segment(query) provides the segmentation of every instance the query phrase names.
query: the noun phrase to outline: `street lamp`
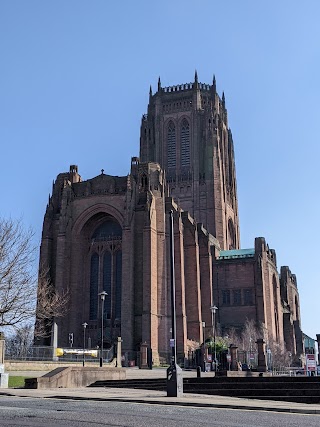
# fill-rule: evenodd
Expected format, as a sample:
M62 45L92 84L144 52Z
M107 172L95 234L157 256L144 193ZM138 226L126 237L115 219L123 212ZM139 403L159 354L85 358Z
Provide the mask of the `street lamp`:
M85 365L85 341L86 343L85 339L85 336L86 328L88 325L85 321L82 325L83 327L83 368Z
M100 361L100 367L104 366L103 365L103 336L104 338L103 329L104 310L104 305L105 297L108 295L106 291L102 291L102 292L98 294L101 298L101 342Z
M214 351L214 363L215 361L214 368L215 372L216 370L216 334L215 332L216 312L218 309L219 308L214 305L210 307L212 318L212 331L213 335Z
M203 336L203 372L205 372L206 359L206 355L205 340L205 323L203 320L202 324Z

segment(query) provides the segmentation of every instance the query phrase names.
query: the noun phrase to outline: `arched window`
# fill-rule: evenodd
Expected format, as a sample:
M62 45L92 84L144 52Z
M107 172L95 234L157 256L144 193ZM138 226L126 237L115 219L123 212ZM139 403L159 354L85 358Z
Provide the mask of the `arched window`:
M273 276L273 291L274 305L274 309L275 327L276 337L277 343L279 340L279 322L278 303L277 284L277 282L275 276Z
M90 311L89 315L91 321L97 319L98 309L98 287L99 265L99 257L97 253L95 253L91 256L90 275Z
M120 318L121 320L121 295L122 275L122 253L121 251L117 251L116 255L115 266L115 284L116 288L115 293L115 319L119 320Z
M92 236L92 240L97 241L107 240L110 237L114 237L116 236L121 237L122 235L122 229L120 225L116 222L112 220L107 220L96 229Z
M119 334L121 329L115 331L115 328L121 328L121 302L122 268L122 229L119 223L113 218L107 218L104 222L97 226L91 236L91 255L89 259L90 273L90 282L89 286L90 292L90 320L96 320L100 318L99 308L100 304L99 293L103 291L108 292L104 302L104 311L103 316L107 321L105 325L107 332L111 338L113 332Z
M296 319L294 319L299 321L300 320L299 315L299 307L297 295L295 295L295 313Z
M111 318L111 311L112 289L112 285L111 274L112 270L111 265L112 262L111 253L107 251L104 255L103 260L103 290L107 292L108 295L105 300L104 307L104 318L109 319Z
M180 137L181 147L181 167L189 167L190 165L190 127L188 122L185 118L182 122L181 127Z
M175 168L176 166L176 133L174 124L171 120L168 125L167 138L167 167L170 168Z
M233 223L231 219L229 219L228 224L228 249L231 250L236 248L236 244L235 231Z

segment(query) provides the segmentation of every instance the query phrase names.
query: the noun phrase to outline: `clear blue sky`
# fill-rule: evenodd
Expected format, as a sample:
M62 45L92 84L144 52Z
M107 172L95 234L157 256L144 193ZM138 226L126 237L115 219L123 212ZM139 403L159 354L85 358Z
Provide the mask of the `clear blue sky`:
M155 90L159 74L164 86L192 82L196 68L201 82L210 83L215 73L219 93L225 90L230 126L234 136L237 172L242 248L253 247L255 236L264 236L271 247L277 250L278 266L288 265L298 278L304 332L313 337L320 332L319 315L320 290L318 274L319 257L318 253L320 208L318 181L320 92L319 88L320 64L320 1L270 0L265 2L254 0L197 1L183 0L142 1L72 0L1 0L0 5L0 179L1 185L0 216L22 217L25 224L34 228L37 244L40 240L43 216L52 183L58 173L69 170L69 164L78 164L83 180L96 176L103 167L108 174L124 175L129 172L131 156L138 155L140 118L147 108L149 85Z

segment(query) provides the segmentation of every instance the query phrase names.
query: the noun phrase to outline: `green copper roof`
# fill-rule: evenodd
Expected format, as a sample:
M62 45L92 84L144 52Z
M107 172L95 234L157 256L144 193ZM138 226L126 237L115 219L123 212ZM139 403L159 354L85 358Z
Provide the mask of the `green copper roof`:
M220 253L218 259L223 259L238 258L253 257L255 253L255 249L253 248L249 249L244 249L232 250L228 250L220 251Z

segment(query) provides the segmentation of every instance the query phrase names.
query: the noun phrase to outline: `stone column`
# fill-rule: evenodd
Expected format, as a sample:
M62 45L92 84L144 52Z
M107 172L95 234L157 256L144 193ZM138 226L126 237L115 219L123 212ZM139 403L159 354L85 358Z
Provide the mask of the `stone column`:
M231 367L231 371L237 371L238 369L238 356L237 351L238 347L235 345L231 344L230 346L231 364L230 369Z
M258 362L257 371L260 372L266 372L267 370L266 356L265 347L265 341L262 339L258 339L256 342L258 349Z
M121 346L122 342L121 337L118 337L117 344L117 366L118 368L122 367L121 358Z

